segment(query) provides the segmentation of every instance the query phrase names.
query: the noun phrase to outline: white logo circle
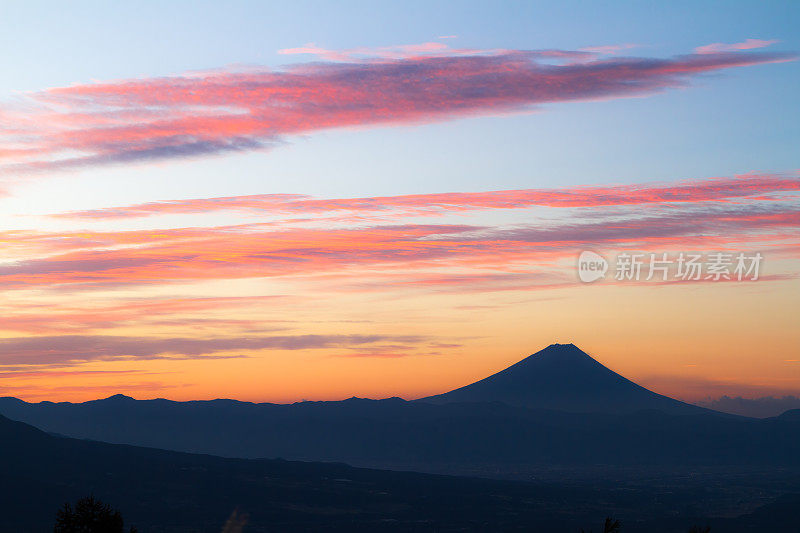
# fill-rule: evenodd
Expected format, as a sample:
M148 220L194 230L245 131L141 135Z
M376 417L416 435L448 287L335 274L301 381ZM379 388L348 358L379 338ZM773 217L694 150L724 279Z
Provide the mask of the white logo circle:
M578 274L579 278L582 282L589 283L603 278L608 270L608 263L604 257L592 251L582 251L578 259Z

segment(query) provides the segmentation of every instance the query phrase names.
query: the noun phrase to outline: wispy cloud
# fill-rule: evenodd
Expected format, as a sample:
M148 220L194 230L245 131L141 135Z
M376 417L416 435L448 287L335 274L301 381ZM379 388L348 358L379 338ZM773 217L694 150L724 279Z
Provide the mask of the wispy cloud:
M778 42L777 40L771 40L753 39L751 38L739 43L715 43L699 47L694 50L698 54L714 54L732 52L762 48L769 46Z
M204 213L222 210L303 215L337 211L413 215L429 215L485 209L516 209L536 206L551 207L589 207L631 205L673 202L684 203L749 198L785 192L800 191L800 173L783 174L750 174L724 178L693 180L668 184L648 184L550 189L509 190L467 193L461 192L358 198L318 199L302 195L282 194L255 195L155 202L127 206L54 214L56 218L112 219L141 217L154 215Z
M70 365L102 360L220 358L245 357L240 352L266 349L285 350L300 350L330 348L345 348L389 342L402 343L419 343L426 339L414 336L366 335L296 335L219 338L172 338L101 335L61 335L57 336L43 336L0 338L0 365L24 365L28 366L47 365Z
M337 62L390 60L450 56L496 54L501 50L455 49L444 43L438 42L424 42L426 43L400 45L381 47L364 47L341 50L328 49L318 46L314 43L308 43L300 47L282 49L277 52L284 55L312 55L324 60Z
M676 375L655 375L639 376L634 380L646 387L661 393L677 397L685 401L694 402L702 405L708 401L710 396L721 396L725 395L734 396L762 397L772 394L790 394L797 390L791 388L791 384L759 384L752 376L750 381L746 379L737 380L715 377ZM712 405L704 405L713 408L719 408Z
M100 397L122 392L140 396L158 391L179 389L188 386L188 383L167 383L159 381L120 382L99 384L80 383L73 385L57 385L50 383L43 386L29 382L22 385L11 385L11 380L0 383L0 393L6 395L23 396L29 401L41 400L50 401L55 397L63 397L62 395L82 394L94 397ZM80 379L79 375L62 377L60 383L65 383L70 377ZM45 380L50 379L46 375L41 378ZM31 378L39 378L34 373Z
M319 54L325 61L291 65L281 70L254 68L238 71L223 70L168 77L98 83L51 89L27 95L22 101L0 107L0 140L5 148L0 153L0 173L10 175L108 164L192 157L229 152L260 150L274 146L289 136L342 127L423 123L473 115L523 112L541 104L642 96L685 85L698 75L719 70L796 59L795 54L712 50L668 58L607 58L590 51L550 50L453 50L440 42L384 49L335 52L309 46L283 52Z
M268 321L215 316L214 311L222 311L227 314L242 309L257 309L263 306L285 303L291 298L281 295L244 297L196 297L120 298L111 302L62 304L54 308L45 304L26 304L17 302L0 308L4 316L0 326L0 331L22 332L39 335L52 334L71 334L122 327L133 324L140 324L176 327L183 326L198 330L230 330L234 329L256 331L262 333L283 328Z
M721 411L744 416L758 417L762 418L767 417L777 416L790 409L800 409L800 398L790 395L779 397L768 396L755 398L744 398L740 396L732 397L725 395L715 399L709 399L697 402L698 405Z
M597 54L610 55L614 55L626 50L634 49L640 46L640 45L632 43L622 43L624 44L605 45L593 46L581 48L580 51L589 52Z
M499 269L496 273L507 272L516 264L535 265L564 258L580 249L597 246L623 249L674 246L702 248L728 246L746 241L796 247L800 213L797 200L769 199L761 189L752 202L700 202L652 204L645 210L634 207L609 213L593 208L582 217L558 218L514 225L460 224L356 224L344 227L279 227L257 224L203 228L180 228L155 231L79 232L79 240L73 233L13 234L2 236L11 249L32 247L37 254L0 266L0 288L18 288L78 284L165 283L171 281L227 279L345 273L357 277L360 269L397 271L397 267L427 269L446 263L450 267ZM65 248L64 242L76 242L74 249Z

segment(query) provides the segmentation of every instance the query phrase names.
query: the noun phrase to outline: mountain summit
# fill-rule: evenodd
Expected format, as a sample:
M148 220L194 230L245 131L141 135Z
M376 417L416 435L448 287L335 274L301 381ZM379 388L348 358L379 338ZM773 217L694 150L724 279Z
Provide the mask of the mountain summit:
M482 380L446 393L425 398L419 401L434 403L473 402L490 402L497 401L516 406L577 412L622 413L653 409L674 414L696 414L707 410L652 392L612 371L572 344L553 344L507 368Z

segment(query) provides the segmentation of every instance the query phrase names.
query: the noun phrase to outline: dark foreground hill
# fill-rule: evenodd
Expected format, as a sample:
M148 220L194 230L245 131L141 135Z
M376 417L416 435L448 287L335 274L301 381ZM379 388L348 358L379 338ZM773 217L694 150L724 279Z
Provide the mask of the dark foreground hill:
M337 464L291 462L276 460L240 460L78 440L48 435L30 426L0 417L0 448L3 457L0 467L0 532L51 531L56 509L64 502L90 493L121 508L127 523L136 525L140 531L218 531L234 509L251 515L247 531L453 531L479 529L489 524L512 529L544 518L554 527L569 521L530 503L544 490L521 483L359 469Z
M17 533L52 531L55 511L63 502L90 494L113 504L141 533L217 532L234 509L250 516L244 532L347 531L431 531L518 531L577 532L581 527L598 525L608 513L624 517L624 533L686 532L692 523L710 523L722 531L797 531L793 509L800 501L786 491L798 482L791 478L760 480L761 486L742 497L741 483L715 482L622 486L531 483L360 469L338 464L231 459L71 439L49 435L27 425L0 417L0 532ZM713 517L733 511L740 517L729 519Z

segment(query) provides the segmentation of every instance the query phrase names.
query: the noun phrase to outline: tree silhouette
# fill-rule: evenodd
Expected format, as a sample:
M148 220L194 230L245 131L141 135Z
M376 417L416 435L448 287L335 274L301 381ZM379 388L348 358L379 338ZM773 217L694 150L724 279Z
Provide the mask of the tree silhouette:
M701 527L697 526L693 526L690 530L689 533L708 533L712 530L710 526Z
M237 509L235 509L223 527L222 533L241 533L247 523L249 517L246 513L242 513Z
M604 524L603 533L619 533L621 528L621 524L619 520L614 519L611 517L606 517ZM585 533L584 530L581 530L581 533Z
M88 496L78 500L73 508L69 503L65 503L63 507L57 512L54 533L124 533L124 523L120 512L92 496ZM131 526L129 533L136 533L136 529Z

